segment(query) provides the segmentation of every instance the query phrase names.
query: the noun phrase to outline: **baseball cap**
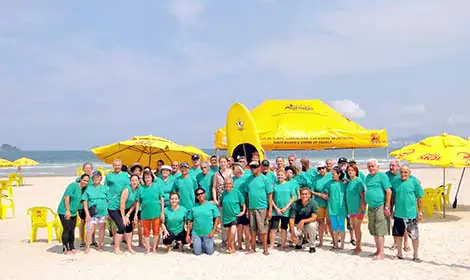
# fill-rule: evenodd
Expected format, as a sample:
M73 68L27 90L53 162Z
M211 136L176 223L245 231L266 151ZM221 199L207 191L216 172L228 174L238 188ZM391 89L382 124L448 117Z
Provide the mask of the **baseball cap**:
M259 162L255 161L251 161L249 165L250 168L258 168L260 166Z
M189 164L186 162L184 162L180 164L180 168L185 168L183 167L188 168L189 168Z
M102 176L102 173L100 171L96 170L92 172L92 177L91 175L92 178L96 176Z
M267 160L263 160L261 163L262 166L270 166L270 162Z
M326 163L322 161L323 162L318 162L316 167L319 168L323 168L327 167Z
M196 160L200 159L200 156L197 154L193 154L191 158L193 161Z
M161 165L161 170L167 170L172 171L172 168L168 165L163 165L162 167Z
M343 157L340 157L338 160L338 164L343 163L348 163L348 162L347 158Z

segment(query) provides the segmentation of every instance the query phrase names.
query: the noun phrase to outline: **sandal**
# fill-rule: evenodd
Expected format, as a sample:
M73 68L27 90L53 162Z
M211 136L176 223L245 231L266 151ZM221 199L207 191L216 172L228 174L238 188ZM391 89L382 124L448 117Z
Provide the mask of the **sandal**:
M393 260L400 259L398 260L403 260L403 257L401 256L396 255L392 257Z
M412 260L417 263L421 263L423 261L419 258L413 258Z

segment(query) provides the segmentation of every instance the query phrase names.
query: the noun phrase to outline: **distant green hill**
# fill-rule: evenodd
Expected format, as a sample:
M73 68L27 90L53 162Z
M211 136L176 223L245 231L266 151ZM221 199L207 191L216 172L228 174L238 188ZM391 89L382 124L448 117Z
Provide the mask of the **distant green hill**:
M7 152L19 152L22 151L18 148L14 146L8 144L4 144L0 146L0 151Z

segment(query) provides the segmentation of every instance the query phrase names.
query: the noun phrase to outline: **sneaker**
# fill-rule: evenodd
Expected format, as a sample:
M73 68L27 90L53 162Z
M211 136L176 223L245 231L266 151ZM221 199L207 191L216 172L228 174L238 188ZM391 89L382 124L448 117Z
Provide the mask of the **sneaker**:
M311 247L309 250L309 253L315 253L316 251L315 247Z

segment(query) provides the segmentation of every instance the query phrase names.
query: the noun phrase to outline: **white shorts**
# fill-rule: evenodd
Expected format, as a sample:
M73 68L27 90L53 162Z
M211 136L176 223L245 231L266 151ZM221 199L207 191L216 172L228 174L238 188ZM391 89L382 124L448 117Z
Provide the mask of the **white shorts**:
M105 217L91 217L91 219L89 223L87 223L87 229L89 232L90 228L90 224L91 226L93 223L93 225L106 223L107 219L107 216L103 216Z

